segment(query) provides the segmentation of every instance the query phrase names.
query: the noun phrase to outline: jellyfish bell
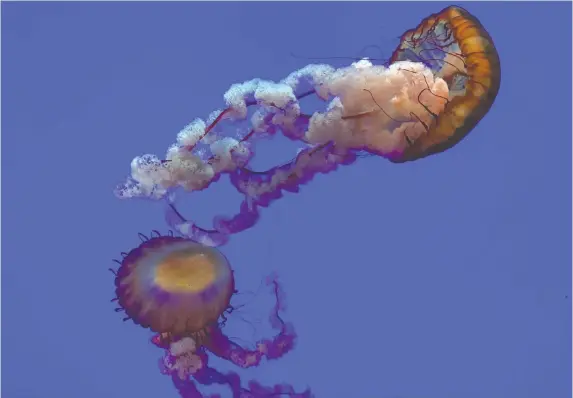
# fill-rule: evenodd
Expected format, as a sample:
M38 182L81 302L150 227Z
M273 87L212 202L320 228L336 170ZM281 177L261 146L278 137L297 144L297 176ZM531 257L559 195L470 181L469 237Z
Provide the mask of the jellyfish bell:
M446 105L442 112L434 114L431 124L427 126L427 134L423 134L408 146L400 157L390 159L394 164L414 160L445 151L460 142L477 124L491 108L499 90L501 78L500 62L498 53L491 37L477 18L461 7L451 6L426 18L415 28L404 33L401 37L400 44L391 57L391 63L403 61L421 62L433 70L435 77L443 79L448 85L449 91Z
M198 342L207 334L210 327L217 324L218 319L229 306L234 290L233 272L225 256L216 249L198 243L191 239L169 236L157 236L147 240L126 255L120 265L115 280L117 301L126 314L133 322L149 329L158 334L156 345L163 345L182 337L191 336Z

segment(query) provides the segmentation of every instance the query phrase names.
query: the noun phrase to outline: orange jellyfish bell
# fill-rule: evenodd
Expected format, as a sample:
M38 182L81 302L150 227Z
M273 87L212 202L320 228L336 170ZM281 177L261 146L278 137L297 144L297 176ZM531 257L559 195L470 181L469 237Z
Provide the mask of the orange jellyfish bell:
M234 280L232 271L226 258L218 251L189 239L170 236L157 236L145 241L125 256L117 272L115 283L118 302L128 317L138 324L164 336L185 336L199 333L215 323L223 312L229 307L231 298L234 292Z
M500 85L501 74L499 57L491 37L476 17L461 7L451 6L438 13L432 15L422 21L417 28L408 31L402 35L399 47L393 53L391 62L402 61L422 62L433 70L436 77L440 77L448 83L449 89L448 101L443 111L433 117L433 122L428 126L427 134L421 136L410 146L406 148L402 156L391 160L396 163L411 161L444 151L454 146L471 131L490 109L497 95Z

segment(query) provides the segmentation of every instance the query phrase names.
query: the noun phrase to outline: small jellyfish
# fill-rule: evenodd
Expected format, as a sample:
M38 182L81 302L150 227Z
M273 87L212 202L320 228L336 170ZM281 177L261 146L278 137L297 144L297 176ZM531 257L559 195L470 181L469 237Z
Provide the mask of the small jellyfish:
M229 339L223 332L227 314L233 313L234 308L231 303L232 296L236 293L233 272L227 259L220 251L189 239L168 235L163 237L155 231L150 239L140 233L142 244L128 253L123 253L119 268L115 272L116 300L119 306L115 311L126 313L124 320L129 320L156 333L151 340L155 345L165 350L165 357L159 362L162 373L170 375L183 398L198 398L203 397L195 384L209 385L214 383L228 385L236 396L265 397L274 392L288 394L293 397L311 397L310 391L296 393L290 385L280 385L268 388L254 381L250 381L248 387L242 386L239 376L232 372L224 374L209 366L208 353L227 360L237 366L246 368L259 365L263 359L278 359L293 349L296 336L293 326L282 320L278 313L284 309L283 295L276 277L268 277L267 283L274 291L276 302L269 318L271 325L278 333L274 338L258 341L253 349L244 348Z

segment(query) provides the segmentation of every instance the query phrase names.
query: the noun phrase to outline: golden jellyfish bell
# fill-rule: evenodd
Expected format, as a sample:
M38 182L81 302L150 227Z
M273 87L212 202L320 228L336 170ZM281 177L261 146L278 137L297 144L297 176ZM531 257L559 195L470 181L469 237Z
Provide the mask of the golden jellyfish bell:
M130 319L138 324L164 336L177 335L182 336L200 333L218 320L222 313L229 307L231 298L234 292L234 282L233 273L225 256L214 248L203 245L190 239L168 236L160 236L147 240L127 254L118 270L115 282L118 302Z
M423 20L417 28L408 31L402 35L399 47L393 53L391 62L404 61L423 62L434 71L434 75L446 81L449 88L449 96L444 110L438 114L434 115L432 123L427 126L427 134L423 134L410 145L399 158L391 159L394 163L407 162L445 151L458 143L473 129L489 110L497 95L500 85L501 76L499 56L492 39L478 19L461 7L451 6Z

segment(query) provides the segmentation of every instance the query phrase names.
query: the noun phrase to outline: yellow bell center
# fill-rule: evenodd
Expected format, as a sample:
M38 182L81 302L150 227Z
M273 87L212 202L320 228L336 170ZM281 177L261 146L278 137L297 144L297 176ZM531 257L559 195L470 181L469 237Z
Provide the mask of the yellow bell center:
M204 290L216 280L216 269L214 261L205 254L179 252L166 257L164 261L157 266L155 274L155 283L165 291L179 293L192 293L199 292Z

